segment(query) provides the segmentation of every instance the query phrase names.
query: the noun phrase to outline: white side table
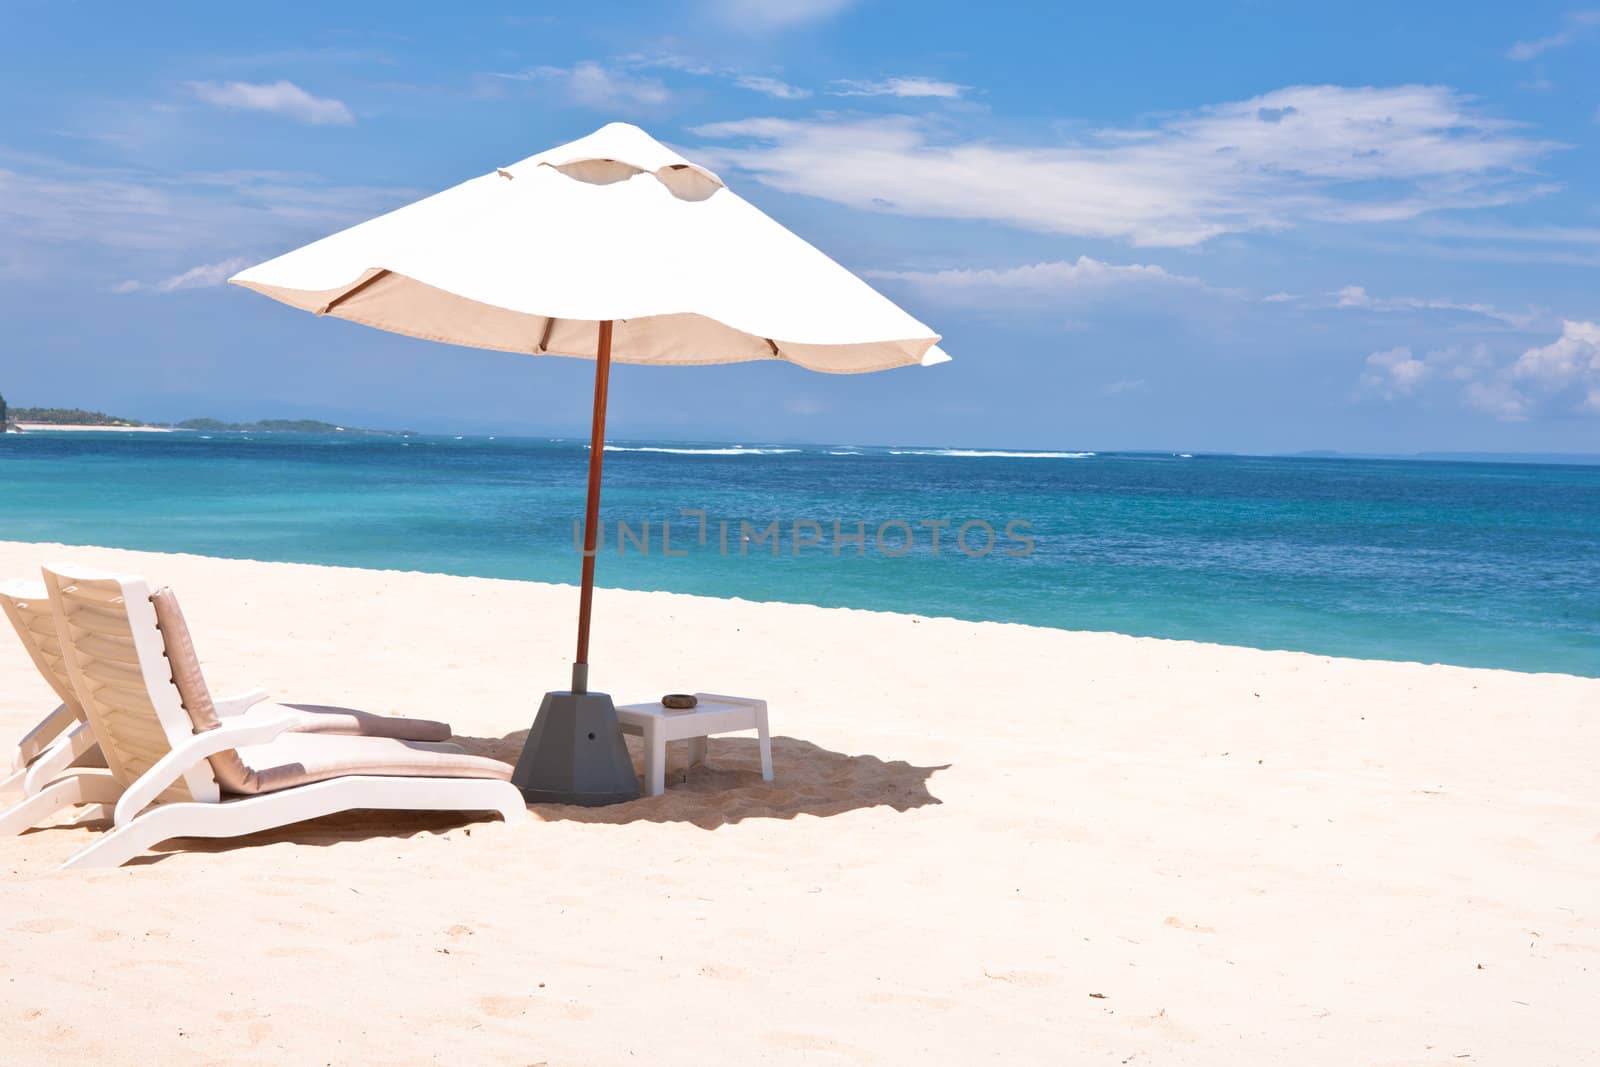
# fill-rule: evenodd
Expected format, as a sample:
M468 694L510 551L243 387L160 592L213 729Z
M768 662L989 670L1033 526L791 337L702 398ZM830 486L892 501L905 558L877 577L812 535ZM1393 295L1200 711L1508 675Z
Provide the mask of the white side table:
M669 709L657 702L620 706L615 709L620 728L625 733L643 737L645 750L645 774L648 796L662 795L665 784L666 742L678 740L691 740L691 764L704 763L709 735L753 730L757 731L763 780L771 782L773 776L767 706L764 700L703 693L697 693L698 706L690 709Z

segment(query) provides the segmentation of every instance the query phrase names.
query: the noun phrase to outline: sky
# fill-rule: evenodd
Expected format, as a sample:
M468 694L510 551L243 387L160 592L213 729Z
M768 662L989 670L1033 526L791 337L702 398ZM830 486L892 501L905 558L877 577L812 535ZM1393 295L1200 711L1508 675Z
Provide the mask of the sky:
M671 4L130 4L0 1L0 391L12 405L83 406L141 419L305 417L384 428L541 435L585 433L592 363L445 347L300 313L223 282L238 269L618 120L630 121L721 174L731 188L868 280L943 336L953 363L860 376L820 376L786 364L614 369L609 427L613 438L977 446L1079 450L1600 452L1600 8L1546 3L1132 3L1075 11L1065 5L827 0L685 0Z

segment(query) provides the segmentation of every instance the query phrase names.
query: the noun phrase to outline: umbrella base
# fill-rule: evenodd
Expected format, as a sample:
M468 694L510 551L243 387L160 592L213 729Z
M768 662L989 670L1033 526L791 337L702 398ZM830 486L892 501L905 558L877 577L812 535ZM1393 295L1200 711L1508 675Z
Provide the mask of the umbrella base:
M600 806L634 800L640 796L639 783L609 695L603 693L558 691L546 693L515 769L512 780L528 802Z

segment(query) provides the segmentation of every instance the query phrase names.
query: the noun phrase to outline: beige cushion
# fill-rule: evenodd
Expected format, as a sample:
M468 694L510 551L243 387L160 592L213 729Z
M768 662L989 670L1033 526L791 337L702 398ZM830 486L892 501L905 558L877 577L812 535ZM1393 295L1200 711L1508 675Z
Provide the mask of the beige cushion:
M217 728L222 724L203 676L190 634L175 594L168 588L162 588L151 595L172 677L196 731L205 731Z
M222 724L200 668L191 637L175 594L167 587L152 593L151 598L173 682L197 734L219 728ZM211 767L221 789L236 791L245 788L251 780L251 774L235 750L229 749L209 757Z
M435 721L386 716L339 707L304 704L287 705L263 704L251 708L251 713L291 718L291 732L342 734L421 741L446 741L452 733L449 724ZM151 595L173 683L197 733L219 728L222 723L202 673L192 639L175 593L169 588L161 588ZM253 773L232 749L209 758L214 775L224 791L249 793L263 791L253 786Z
M298 703L281 705L256 705L251 711L270 707L274 715L285 714L294 719L293 731L307 733L332 733L415 741L436 742L448 741L452 733L450 725L443 722L379 714L341 707Z
M514 768L497 760L466 755L454 746L438 746L386 737L355 737L337 733L289 732L266 744L224 751L209 758L220 788L226 793L248 795L265 793L348 775L381 775L509 779ZM168 588L151 595L173 679L197 733L221 727L222 723L206 686L176 597ZM339 708L264 705L255 714L285 713L296 719L296 728L362 727L377 728L382 717ZM424 723L430 732L448 734L448 727L438 723ZM412 720L393 720L399 724L420 722Z
M268 744L240 748L237 753L247 775L236 784L223 783L225 792L243 794L266 793L349 775L496 779L509 781L514 767L498 760L465 754L455 747L391 739L328 734L285 733Z

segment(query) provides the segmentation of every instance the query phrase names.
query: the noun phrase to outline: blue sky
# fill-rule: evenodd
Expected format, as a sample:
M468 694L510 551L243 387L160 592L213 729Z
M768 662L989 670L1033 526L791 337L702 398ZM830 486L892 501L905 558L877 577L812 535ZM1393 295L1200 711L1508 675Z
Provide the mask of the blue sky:
M612 436L1107 449L1600 451L1600 11L1560 4L1130 4L1084 13L1059 5L792 0L688 0L675 4L419 5L5 3L0 68L0 389L13 404L77 404L145 418L302 416L432 430L571 434L584 431L590 364L441 347L302 314L220 282L235 269L622 118L718 169L736 190L867 278L945 336L954 364L839 379L773 363L679 370L618 367L612 385Z

